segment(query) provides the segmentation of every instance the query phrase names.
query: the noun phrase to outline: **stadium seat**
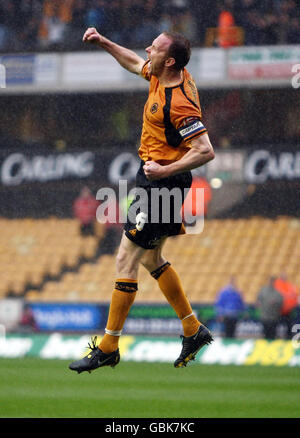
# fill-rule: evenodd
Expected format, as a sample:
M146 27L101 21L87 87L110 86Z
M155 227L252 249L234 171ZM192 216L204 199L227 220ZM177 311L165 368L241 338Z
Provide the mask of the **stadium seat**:
M249 304L255 303L258 291L268 280L271 275L280 275L283 271L294 284L300 285L299 263L300 253L300 228L298 222L292 218L282 216L273 220L267 218L257 217L247 219L205 220L204 233L197 235L178 236L168 239L165 245L164 253L177 271L187 295L192 302L211 303L215 300L217 293L229 280L231 276L235 276L237 284ZM78 264L80 256L93 257L97 250L98 240L92 236L84 238L79 235L76 221L69 219L58 219L53 217L45 220L21 219L12 220L0 219L0 226L8 231L0 236L0 272L1 278L0 297L4 297L9 291L21 296L28 281L34 288L27 290L26 299L30 301L78 301L109 302L115 279L115 255L103 255L95 261ZM156 282L142 266L139 272L139 290L135 302L166 302ZM52 275L56 280L43 282L46 275ZM73 268L74 272L62 273L65 266Z
M61 219L50 217L52 218L36 220L28 218L24 219L10 219L0 218L0 227L6 231L0 235L0 272L1 280L0 297L4 297L9 293L19 296L23 295L26 291L26 286L29 284L34 287L40 287L46 276L54 277L60 275L65 264L71 267L76 266L81 256L92 258L96 251L98 244L98 238L93 236L83 237L79 234L77 221L73 219ZM32 293L27 296L36 296Z

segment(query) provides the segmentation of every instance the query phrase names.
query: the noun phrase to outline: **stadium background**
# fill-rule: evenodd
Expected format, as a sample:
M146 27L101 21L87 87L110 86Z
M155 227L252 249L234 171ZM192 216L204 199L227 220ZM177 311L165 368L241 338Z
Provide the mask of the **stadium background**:
M262 339L262 328L255 304L258 291L272 275L279 276L283 271L299 288L300 222L299 186L300 170L299 79L294 68L300 63L299 6L293 0L213 2L217 6L208 8L205 2L192 0L91 2L85 1L4 1L0 3L0 61L1 67L0 110L0 259L0 322L1 326L0 355L4 369L11 366L10 358L69 359L82 354L91 334L103 334L114 277L115 243L111 235L120 233L98 223L95 236L80 236L78 221L74 218L72 206L81 189L87 185L95 195L102 186L117 189L120 178L127 180L129 188L133 185L138 161L136 153L142 121L142 112L147 93L147 83L125 71L103 51L80 44L86 26L96 25L109 37L142 53L153 37L166 28L184 32L192 40L193 52L189 67L198 87L206 126L216 153L215 160L194 173L195 178L205 178L210 185L211 197L202 234L169 239L165 252L178 271L197 316L214 332L217 341L199 355L196 366L211 367L215 364L281 366L285 368L300 366L300 355L297 345L283 339L282 329L274 342ZM139 293L126 323L121 347L123 361L172 362L179 347L180 323L163 299L153 279L141 268L139 279ZM231 275L235 277L247 306L247 313L238 323L236 340L227 340L222 337L222 327L216 321L214 302L218 291L227 284ZM222 4L235 20L222 41L218 38ZM24 308L32 310L37 325L35 329L20 324ZM1 416L12 415L8 409Z

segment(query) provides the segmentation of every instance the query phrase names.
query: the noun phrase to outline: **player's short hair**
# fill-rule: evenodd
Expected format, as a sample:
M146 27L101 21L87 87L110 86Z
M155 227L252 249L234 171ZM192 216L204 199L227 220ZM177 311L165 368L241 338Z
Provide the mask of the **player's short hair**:
M166 32L168 31L162 33L172 41L169 47L168 56L173 57L175 60L174 70L175 69L178 71L182 70L188 63L190 59L191 54L191 50L190 43L188 39L182 35L174 32Z

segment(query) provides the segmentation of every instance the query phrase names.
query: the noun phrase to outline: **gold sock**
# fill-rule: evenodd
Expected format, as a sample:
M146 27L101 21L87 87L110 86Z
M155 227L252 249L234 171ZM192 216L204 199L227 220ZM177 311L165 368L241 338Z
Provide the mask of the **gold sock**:
M188 299L182 287L180 279L178 275L168 261L165 264L150 273L158 282L160 288L169 303L175 311L182 324L184 336L191 336L196 333L201 324L194 315Z
M126 319L132 304L133 304L137 291L137 281L130 279L117 279L115 285L115 289L113 290L105 333L98 347L105 353L110 353L114 351L118 348L119 339Z
M187 317L181 320L183 328L184 336L188 337L194 335L197 331L199 327L201 324L197 319L195 315L193 313L189 315L187 315Z

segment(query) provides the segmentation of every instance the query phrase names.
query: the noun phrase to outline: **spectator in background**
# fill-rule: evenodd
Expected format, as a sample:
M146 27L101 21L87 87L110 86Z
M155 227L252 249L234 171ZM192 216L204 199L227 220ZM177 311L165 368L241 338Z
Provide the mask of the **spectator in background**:
M73 7L72 16L70 24L76 29L74 30L80 30L85 26L86 22L87 5L85 0L77 0L74 5Z
M241 292L237 288L235 283L235 279L233 276L230 280L229 284L222 289L221 290L218 295L215 303L215 307L218 321L222 322L224 326L224 334L226 338L234 338L236 333L236 327L238 320L245 308L245 307Z
M155 37L157 32L155 23L151 20L151 18L146 16L139 25L138 25L133 33L133 40L135 40L137 45L140 46L146 46L148 41L152 41Z
M180 33L190 40L192 44L195 43L197 36L197 19L188 8L178 9L178 12L173 12L172 17L171 25L168 30Z
M23 311L19 325L19 329L21 333L29 333L38 331L38 327L35 319L34 314L29 304L25 303L23 309Z
M159 0L146 0L145 3L145 11L148 16L153 20L153 22L157 23L165 10L169 10L170 9L168 6L167 2L162 2Z
M280 321L283 300L282 296L274 286L275 278L271 277L268 285L262 287L258 294L257 301L256 305L260 312L260 318L263 325L263 331L265 339L275 339L277 327Z
M153 40L154 36L156 33L156 26L152 18L150 12L146 10L146 6L143 2L135 1L137 2L132 1L128 9L128 16L130 16L131 32L127 34L132 44L134 42L138 46L145 46L149 40Z
M79 48L83 42L79 36L84 30L86 25L86 17L87 9L86 0L76 0L73 5L71 18L69 23L65 30L65 41L68 41L68 48L73 49Z
M225 49L239 45L239 37L238 30L235 23L234 13L233 6L233 0L225 0L222 8L218 18L218 34L217 38L219 47L221 47Z
M15 6L16 6L14 17L15 22L16 20L17 27L16 31L13 37L15 40L15 34L19 35L18 36L19 42L19 50L33 50L36 48L38 41L38 32L41 18L42 10L42 2L39 0L19 0Z
M260 17L261 15L259 9L259 3L255 0L241 0L241 2L237 18L237 24L244 29L244 34L245 38L244 43L246 45L259 45L262 39L262 31L259 24Z
M86 16L85 25L88 27L96 27L100 29L102 29L106 19L105 8L105 4L103 0L98 0L94 1L93 1L87 11Z
M61 43L63 43L65 33L68 25L72 21L72 16L73 6L74 0L45 0L43 4L43 16L40 27L39 31L39 35L40 41L44 46L54 48Z
M82 189L79 196L75 200L73 204L73 211L74 215L78 220L80 224L80 229L81 235L85 236L90 235L95 235L96 211L99 205L99 203L92 194L89 188L85 186Z
M125 41L131 42L132 31L135 27L135 24L132 22L131 7L132 0L116 0L109 2L105 0L105 22L101 30L105 34L112 38L116 43L120 44Z
M241 40L236 26L244 28L245 34L245 45L292 44L299 44L300 18L298 8L298 0L238 0L210 0L209 8L205 2L196 0L119 0L45 0L0 0L0 49L17 51L24 50L33 50L40 47L49 49L80 50L83 42L78 37L87 26L95 26L119 44L137 45L143 47L148 38L152 39L152 35L165 30L182 32L194 44L200 46L204 43L207 28L219 28L219 45L224 48L235 46ZM223 10L218 9L219 3L223 6Z
M286 327L286 338L289 339L293 337L292 327L297 315L297 311L299 292L296 286L287 280L286 274L282 273L274 282L274 286L277 291L282 295L283 301L281 311L281 322L283 322Z
M168 12L164 12L158 21L157 26L158 26L157 29L158 32L162 33L166 31L170 31L170 30L172 27L172 17L170 13Z
M182 207L182 214L185 219L192 218L190 217L201 218L206 217L208 213L208 209L212 198L212 189L210 184L206 178L202 177L194 176L191 187L185 199L184 203ZM203 189L203 198L197 194L197 189ZM201 202L203 199L203 203Z

